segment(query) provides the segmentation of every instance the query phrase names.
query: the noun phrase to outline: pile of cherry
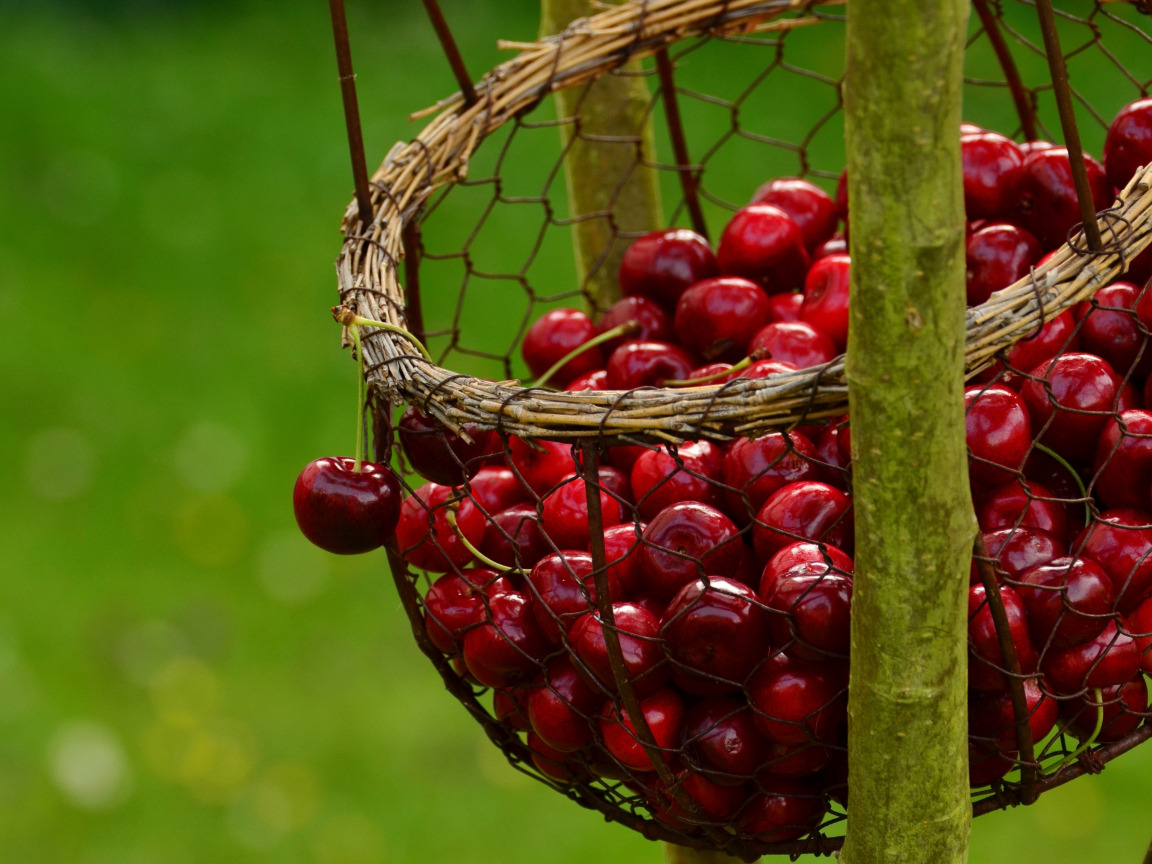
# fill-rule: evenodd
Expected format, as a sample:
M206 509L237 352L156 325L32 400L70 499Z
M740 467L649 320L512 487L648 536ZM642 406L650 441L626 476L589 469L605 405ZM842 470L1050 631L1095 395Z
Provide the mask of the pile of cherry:
M410 407L397 426L409 466L429 481L402 503L394 545L412 568L434 574L422 601L427 635L467 679L492 690L494 716L525 737L538 770L560 784L604 780L636 798L654 817L687 832L722 824L764 843L797 839L820 824L831 798L846 807L846 713L853 562L850 430L846 417L727 443L699 440L675 446L609 446L590 478L569 444L520 440L466 427L461 437ZM1024 683L1032 741L1109 742L1131 733L1149 715L1146 675L1152 672L1152 293L1142 287L1152 273L1152 251L1091 301L1056 317L965 390L973 506L997 579ZM843 232L847 205L843 176L836 200L804 179L773 179L730 219L715 249L690 230L668 230L641 237L627 251L620 270L621 299L596 322L577 309L552 310L534 322L522 343L530 373L568 390L692 386L775 374L830 361L846 349L850 260ZM1028 273L1080 220L1066 150L1041 142L1020 143L967 124L961 131L967 217L968 302L976 305ZM1018 764L1017 726L1001 646L975 562L969 596L971 781L974 788L998 781ZM1140 165L1152 162L1152 98L1123 108L1109 131L1102 164L1087 158L1096 209L1106 208ZM607 588L626 675L649 731L639 735L620 696L597 603L597 583ZM607 572L594 579L586 480L597 488ZM650 734L669 770L658 772L643 741Z

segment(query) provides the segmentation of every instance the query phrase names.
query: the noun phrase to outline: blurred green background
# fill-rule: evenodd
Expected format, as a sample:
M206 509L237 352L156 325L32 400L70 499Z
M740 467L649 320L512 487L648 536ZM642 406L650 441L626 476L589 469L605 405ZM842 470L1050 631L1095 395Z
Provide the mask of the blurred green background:
M323 0L98 3L0 0L0 363L4 411L0 448L12 470L0 476L0 859L19 864L187 864L204 861L351 864L391 861L657 861L661 850L513 771L450 697L412 642L381 553L341 559L314 550L296 533L289 502L292 481L308 459L351 449L355 375L326 311L334 301L339 221L352 190L327 9ZM1139 861L1152 830L1148 801L1152 748L1145 748L1023 810L983 817L974 825L972 861ZM418 3L351 1L349 15L370 166L419 129L405 116L456 89ZM474 75L502 60L495 40L535 37L535 2L443 2ZM1098 105L1105 119L1136 92L1102 77ZM749 190L768 176L766 168L728 159L723 169ZM564 250L542 268L540 281L565 271ZM817 167L837 171L834 134ZM429 305L448 320L446 287ZM1102 126L1088 123L1088 144L1098 151ZM470 315L491 320L491 302ZM992 125L998 108L974 119ZM703 70L723 78L722 61Z

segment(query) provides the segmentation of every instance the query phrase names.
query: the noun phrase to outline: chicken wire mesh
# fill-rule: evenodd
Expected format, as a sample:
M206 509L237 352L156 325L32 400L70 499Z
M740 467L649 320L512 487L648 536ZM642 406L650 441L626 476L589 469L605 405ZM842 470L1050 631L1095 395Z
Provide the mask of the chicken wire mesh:
M415 144L395 147L373 181L374 224L360 227L350 206L339 269L342 301L367 317L404 327L429 349L433 364L418 357L408 336L364 329L364 362L373 393L378 460L402 453L408 494L389 561L420 647L511 763L580 803L651 837L751 858L764 853L830 852L838 846L847 810L846 704L852 560L851 451L840 343L787 365L679 389L644 380L615 388L588 377L579 393L518 384L541 376L520 350L535 321L576 306L602 324L639 319L636 302L615 313L612 291L623 254L655 228L691 229L712 249L729 221L774 177L804 177L834 198L844 156L839 92L843 51L842 8L820 3L636 3L570 27L565 39L543 40L482 80L472 105L462 93L445 100ZM1007 220L999 214L970 222L967 410L974 506L980 528L970 586L970 769L975 813L1032 801L1044 790L1102 766L1149 736L1146 674L1152 671L1152 353L1146 343L1152 319L1149 180L1110 181L1100 201L1100 241L1082 232L1076 213L1049 222L1016 210L1034 242L1009 278L973 290L981 244ZM965 120L1024 142L1065 139L1066 131L1033 5L977 2L967 50ZM1112 117L1152 84L1147 10L1133 3L1097 2L1056 18L1084 148L1099 155ZM601 211L576 212L564 160L585 144L625 151L631 160ZM646 129L589 132L581 114L591 81L606 76L644 84ZM667 221L659 225L625 225L616 205L641 173L658 187ZM571 232L600 222L610 239L579 277ZM777 292L770 323L796 321L805 296L802 281ZM748 344L690 356L682 379L717 373L704 361L742 356ZM676 339L675 304L667 304L648 341ZM592 374L611 360L612 344L580 355ZM840 203L827 255L842 253L844 202ZM568 114L546 95L561 85L577 89Z

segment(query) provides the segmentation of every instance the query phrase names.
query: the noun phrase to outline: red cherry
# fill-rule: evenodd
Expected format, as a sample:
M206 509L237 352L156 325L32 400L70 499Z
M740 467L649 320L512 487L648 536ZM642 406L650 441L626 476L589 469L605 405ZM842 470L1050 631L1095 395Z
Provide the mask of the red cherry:
M846 700L846 668L840 663L810 664L783 654L773 654L752 675L746 687L749 703L754 713L754 722L759 731L773 741L786 745L795 745L810 742L834 744L847 719Z
M527 732L531 729L525 700L527 695L527 688L521 687L512 688L493 688L493 714L497 720L510 729Z
M657 301L668 309L674 309L681 293L697 281L717 275L716 258L704 237L686 229L671 229L650 233L634 241L626 251L621 261L619 279L622 293L627 296L642 295Z
M838 232L818 247L812 251L811 257L813 262L830 255L849 254L847 239L843 234Z
M983 585L974 585L969 588L969 621L968 626L969 648L969 687L980 690L1007 690L1007 681L1003 673L1007 668L995 624ZM1021 671L1026 674L1035 670L1037 658L1029 634L1025 606L1015 590L1006 585L999 587L1009 630Z
M534 504L518 504L491 516L487 524L480 549L485 556L502 565L528 571L551 550L541 533L539 518Z
M836 351L841 353L846 350L849 324L849 301L851 257L846 254L830 254L814 262L805 279L803 304L800 317L834 342Z
M547 312L530 326L521 343L521 353L533 377L539 377L562 358L597 335L595 326L585 313L575 309L556 309ZM552 376L550 384L561 388L573 379L603 366L603 359L599 346L594 346L573 358Z
M1017 479L987 490L976 509L977 520L982 532L990 532L1000 529L1024 526L1039 529L1059 538L1065 537L1067 529L1067 518L1063 508L1053 492L1040 484L1030 481Z
M721 275L741 276L757 283L770 295L802 287L810 261L801 230L786 212L772 205L756 204L747 206L734 214L722 233L717 250L717 263Z
M797 542L788 545L776 552L764 567L759 585L759 593L761 597L767 596L772 590L773 582L782 574L797 565L811 563L826 565L833 572L842 575L851 576L855 567L852 559L835 546L825 543Z
M1072 544L1073 553L1092 559L1100 564L1111 580L1118 611L1123 614L1131 612L1152 590L1152 514L1141 510L1122 508L1103 512L1092 524L1083 529Z
M1033 369L1020 391L1030 414L1033 428L1039 435L1041 441L1069 460L1082 461L1091 457L1098 437L1113 411L1118 389L1114 372L1107 362L1095 355L1082 353L1067 353Z
M807 562L795 564L772 579L762 599L768 608L777 613L769 618L773 644L797 659L815 662L837 659L847 659L850 644L849 619L853 580L847 575L835 572L824 562Z
M507 461L514 474L538 496L542 497L574 471L574 462L570 444L561 442L537 440L530 443L520 438L510 437Z
M722 695L739 690L747 676L769 651L769 614L750 587L724 577L710 576L685 585L670 602L661 619L660 630L665 652L674 666L673 675L680 688L695 695Z
M684 586L703 576L715 573L732 573L739 567L743 556L742 542L735 524L719 510L699 502L679 502L669 506L656 515L644 530L641 557L644 568L644 583L648 591L660 598L671 598Z
M1090 303L1083 304L1090 310L1081 319L1080 330L1081 350L1101 356L1121 377L1132 376L1143 379L1152 368L1152 349L1134 311L1142 290L1135 285L1127 282L1117 281L1100 289Z
M723 457L723 481L729 488L724 491L727 512L742 524L747 524L776 490L790 483L824 478L815 447L806 436L798 432L785 433L771 433L752 439L737 439Z
M1054 147L1029 153L1025 158L1016 188L1016 202L1012 221L1030 231L1046 249L1053 249L1064 243L1070 230L1081 221L1081 217L1067 149ZM1093 210L1097 212L1109 206L1113 199L1112 188L1101 164L1086 153L1084 160L1093 199Z
M1001 385L971 385L964 390L966 439L969 452L969 472L972 482L985 486L1001 484L1011 480L1014 473L1020 470L1032 446L1032 431L1028 411L1020 397L1011 389Z
M826 806L823 795L801 781L787 778L773 778L761 781L758 792L750 799L740 814L738 824L740 832L764 843L781 843L798 839L816 830L826 810Z
M355 460L347 457L324 457L310 462L297 477L293 492L293 509L298 526L306 538L319 547L335 554L355 554L370 551L384 544L396 530L401 510L401 487L398 479L388 466L361 461L359 472L355 471Z
M775 206L787 213L800 230L806 247L811 252L831 237L836 228L839 218L838 208L832 198L818 186L800 178L777 178L766 183L757 190L752 199L751 204L767 204Z
M1018 580L1021 574L1032 567L1046 563L1065 554L1067 550L1062 542L1049 533L1039 529L1021 526L998 529L983 535L986 547L998 573L1011 580ZM971 580L973 584L981 580L974 560L972 569Z
M796 321L801 320L801 312L805 294L798 292L782 292L782 293L770 295L768 299L771 315L769 321Z
M543 500L541 526L551 542L559 549L582 549L588 547L590 527L585 480L573 473L547 495ZM620 501L603 489L599 489L602 525L606 527L618 524L624 520L624 510Z
M534 674L549 650L548 642L540 630L532 613L529 596L518 592L509 592L492 597L488 601L488 616L466 632L463 639L463 658L468 670L480 684L491 687L507 687Z
M473 440L470 445L458 434L450 430L437 420L424 414L413 407L407 407L396 426L400 443L411 467L428 480L445 485L458 485L487 462L503 452L503 442L497 431L481 429L474 424L464 423L464 432Z
M756 283L740 277L726 276L700 281L684 291L677 304L675 316L675 330L679 342L683 347L707 360L734 362L746 356L751 338L770 320L770 310L767 296Z
M601 713L599 724L601 737L607 750L626 768L641 772L654 771L655 767L640 741L632 720L625 709L609 701ZM684 711L684 702L671 688L666 687L655 692L640 702L640 710L648 726L657 747L665 751L671 750L676 744Z
M637 508L642 518L650 519L672 504L683 501L696 501L712 505L720 505L722 488L716 482L720 477L725 456L718 446L706 441L685 443L675 448L668 447L643 452L632 467L631 484L637 499Z
M1069 648L1047 650L1041 660L1041 667L1055 694L1068 695L1081 693L1085 688L1094 688L1123 683L1139 674L1139 651L1132 637L1118 629L1115 623L1110 621L1102 632L1092 640Z
M607 375L606 382L608 390L628 390L648 386L662 387L666 380L686 380L696 364L686 351L674 344L654 341L634 341L626 343L612 353L606 367Z
M612 604L613 616L628 681L640 697L653 693L665 684L671 674L660 643L658 618L648 610L634 603L619 602ZM601 692L618 692L609 656L603 623L598 610L593 610L576 619L568 633L569 648L580 661L577 670L589 684Z
M539 560L528 575L536 620L546 637L555 645L561 645L564 636L575 620L592 609L596 598L591 554L581 551L565 551L547 555ZM614 595L619 587L609 582L609 589Z
M534 731L529 731L526 738L526 744L530 751L533 764L544 776L557 783L566 785L578 782L585 773L580 762L569 753L557 750L549 746Z
M1019 374L1027 373L1060 354L1077 350L1079 345L1079 336L1074 319L1070 311L1065 311L1055 317L1033 334L1016 343L1007 355L1008 366ZM1017 389L1024 383L1017 374L1005 382Z
M1120 740L1135 731L1144 721L1148 714L1149 701L1147 683L1142 675L1138 675L1122 683L1101 688L1101 697L1098 702L1094 693L1087 692L1078 700L1061 703L1061 712L1067 723L1067 729L1078 740L1085 741L1095 733L1099 720L1100 728L1095 739L1097 743L1107 743Z
M639 552L643 528L642 524L628 522L605 528L603 539L609 579L620 586L620 599L631 599L641 590L643 577L641 556Z
M450 573L440 577L430 586L423 599L425 629L432 642L440 651L450 655L458 653L460 649L460 642L470 626L483 618L485 614L485 585L496 578L495 572L490 570L470 570L462 574Z
M1091 640L1101 633L1112 618L1114 598L1111 582L1101 567L1090 559L1061 557L1034 567L1022 574L1016 589L1026 608L1031 633L1035 645L1068 648Z
M758 560L766 562L780 549L800 539L829 543L851 553L854 543L851 499L843 492L827 484L817 481L800 481L780 488L768 499L758 513L753 528L753 540Z
M994 223L975 232L968 239L966 245L966 296L968 306L976 306L988 300L992 294L1009 286L1029 274L1031 269L1042 257L1043 249L1037 239L1028 231L1006 223Z
M484 515L470 499L460 496L459 490L432 482L421 487L401 504L400 515L396 530L396 545L404 559L414 567L431 572L447 572L461 567L471 561L473 556L460 538L461 533L475 548L481 544L486 526ZM455 508L456 529L447 519L450 506Z
M729 697L716 697L700 701L685 713L681 744L690 762L714 781L722 785L737 786L750 779L769 756L770 744L756 729L751 710L745 702Z
M1105 506L1112 508L1148 508L1152 503L1152 411L1130 410L1108 420L1097 444L1094 466L1095 476L1093 488Z
M1018 749L1017 723L1026 721L1029 725L1033 743L1038 744L1052 731L1058 719L1060 709L1056 700L1045 694L1046 685L1041 675L1039 682L1034 678L1026 678L1022 683L1027 709L1026 718L1016 718L1011 695L1008 691L971 691L969 702L969 735L983 746L991 745L1002 752L1015 754Z
M468 487L471 499L488 514L495 514L521 503L529 502L532 498L532 492L509 468L498 466L484 466L469 480Z
M776 375L797 371L799 367L791 363L774 360L758 360L739 373L738 378L753 379L769 378Z
M1140 667L1147 674L1152 674L1152 597L1141 602L1128 616L1125 631L1132 635L1140 653Z
M549 662L539 683L527 690L526 702L531 727L544 742L558 751L571 752L591 743L593 739L593 726L592 721L602 704L603 695L586 684L580 677L567 656L558 656Z
M665 789L658 779L655 784L659 801L663 802L667 809L666 813L677 827L690 830L703 819L715 822L728 822L736 815L747 797L745 788L722 785L705 775L683 768L675 773L676 781L683 793L687 795L697 813L693 816Z
M1103 157L1109 180L1116 189L1122 189L1141 166L1152 164L1152 98L1145 98L1130 103L1120 110L1110 125L1105 141Z
M1018 754L1015 750L1007 752L988 745L970 742L968 746L969 784L974 789L990 785L1002 779L1015 768Z
M1011 208L1016 185L1022 170L1024 155L1017 144L1007 137L994 132L983 131L960 137L965 207L967 219L1005 219Z
M630 337L622 336L603 343L601 347L604 356L608 356L630 338L648 341L671 341L673 333L672 324L669 314L659 303L648 297L638 295L625 297L613 304L604 314L596 325L597 333L602 334L620 325L633 322L639 327L638 332Z
M602 391L607 390L607 371L604 369L598 369L580 376L574 379L565 386L564 390L568 392L581 392L586 390L597 391Z
M760 352L762 356L792 364L797 368L807 368L829 362L837 356L836 346L830 338L805 321L790 322L774 322L768 324L757 332L749 346L749 352Z
M849 205L847 179L847 169L845 168L841 173L838 180L835 198L841 219L846 227L849 220Z

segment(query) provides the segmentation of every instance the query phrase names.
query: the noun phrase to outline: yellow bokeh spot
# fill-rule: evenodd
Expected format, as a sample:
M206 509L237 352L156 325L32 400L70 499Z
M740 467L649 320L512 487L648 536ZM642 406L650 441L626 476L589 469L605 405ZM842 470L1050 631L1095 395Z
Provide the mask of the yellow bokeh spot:
M256 816L265 825L277 833L286 834L297 830L308 824L317 816L322 800L322 793L319 781L313 771L306 766L292 763L283 763L269 767L254 784L251 789Z
M205 566L224 566L236 563L247 553L251 533L250 522L243 508L231 497L220 493L192 498L177 511L174 527L174 538L177 546L192 562Z
M220 697L220 686L216 674L204 662L192 657L182 656L174 659L160 670L151 687L152 705L162 721L174 726L193 726L212 716L218 706Z
M215 722L208 726L174 725L157 721L145 732L142 742L143 757L151 770L164 780L184 785L193 797L204 804L221 805L231 802L244 783L250 778L257 761L257 749L254 737L247 728L235 723Z
M337 814L325 821L315 833L311 847L317 864L377 864L386 858L386 843L382 832L376 823L359 813Z

